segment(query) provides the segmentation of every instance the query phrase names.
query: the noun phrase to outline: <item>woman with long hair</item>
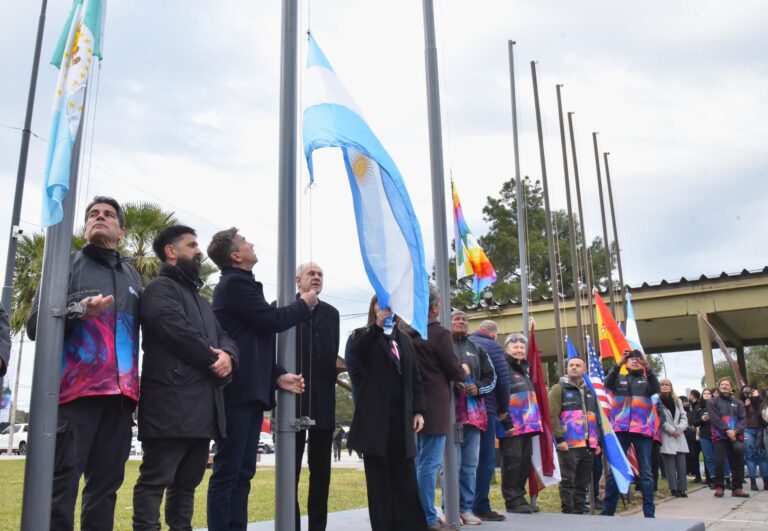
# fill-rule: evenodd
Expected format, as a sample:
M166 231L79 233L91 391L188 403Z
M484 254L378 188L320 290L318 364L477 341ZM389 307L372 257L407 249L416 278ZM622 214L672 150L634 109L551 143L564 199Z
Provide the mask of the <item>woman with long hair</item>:
M391 314L390 309L380 308L375 295L370 303L368 324L352 333L347 348L348 354L358 368L355 410L348 437L348 446L363 454L370 522L373 531L421 531L426 529L426 521L420 501L415 465L416 449L415 436L424 426L423 414L425 410L418 367L416 363L413 345L409 337L396 326L387 326L387 319Z
M699 431L699 441L704 458L706 477L709 488L714 490L714 468L715 464L714 451L712 440L710 419L707 409L707 403L714 395L712 389L706 388L702 390L701 397L694 412L694 418L693 422ZM730 469L727 458L724 463L724 468L725 484L730 488L731 482L730 475Z
M664 465L665 474L672 494L677 497L687 497L687 487L686 458L689 451L685 436L685 430L688 424L682 402L674 392L671 381L663 378L660 382L659 405L663 412L663 423L661 427L661 435L662 441L661 452Z

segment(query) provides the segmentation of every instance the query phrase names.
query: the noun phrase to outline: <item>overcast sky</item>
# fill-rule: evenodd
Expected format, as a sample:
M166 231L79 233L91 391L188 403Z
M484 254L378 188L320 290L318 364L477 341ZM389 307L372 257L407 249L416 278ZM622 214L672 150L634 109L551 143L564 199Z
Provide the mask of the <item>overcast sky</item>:
M487 0L483 2L436 2L436 16L446 168L456 179L468 224L478 236L486 231L481 208L514 173L507 40L516 40L522 173L538 179L540 174L529 61L537 60L552 208L566 207L554 85L562 82L565 111L574 111L587 231L591 238L601 231L591 131L599 131L600 152L609 150L625 279L630 285L767 266L763 242L768 234L768 186L767 181L768 95L768 5L757 0L726 4L709 0L642 3ZM90 115L78 209L94 194L110 194L122 201L155 201L198 230L204 245L215 231L234 225L256 244L260 261L254 272L274 297L277 266L277 188L280 49L280 2L169 0L162 2L108 1L103 64L91 96L96 111ZM421 222L429 269L434 261L421 1L413 0L314 0L301 3L303 32L308 26L402 172ZM299 260L314 259L326 269L324 297L346 316L365 312L371 292L357 250L350 196L338 150L317 153L316 188L299 196ZM0 219L0 256L4 257L38 14L39 1L8 0L0 25L6 44L0 51L4 81L0 101ZM69 1L49 3L22 214L24 232L39 231L41 183L56 70L47 63L69 8ZM703 371L698 354L668 354L669 376L682 388L697 385ZM354 317L342 320L342 335L361 322ZM22 382L31 381L31 363L23 363ZM302 190L307 179L306 165L301 160Z

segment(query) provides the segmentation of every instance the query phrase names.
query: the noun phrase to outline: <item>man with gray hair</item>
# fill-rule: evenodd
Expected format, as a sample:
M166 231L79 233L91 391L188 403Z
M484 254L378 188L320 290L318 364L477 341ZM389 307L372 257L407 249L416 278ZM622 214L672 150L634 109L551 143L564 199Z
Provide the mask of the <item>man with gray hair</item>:
M298 502L298 486L305 447L308 443L309 488L307 502L309 531L325 531L327 523L327 508L331 473L331 453L335 423L335 411L336 361L338 356L340 337L340 321L338 309L319 299L311 314L311 318L298 324L296 334L296 370L305 377L306 389L297 402L297 417L311 417L316 423L307 430L298 430L296 440L296 530L300 531L300 514ZM297 298L309 292L321 294L324 278L322 267L310 261L299 266L296 272Z
M271 305L265 300L262 284L255 280L252 270L258 261L253 245L233 227L215 234L208 248L208 255L221 270L221 278L213 293L213 309L222 327L237 343L239 351L239 368L233 375L232 381L224 390L226 413L227 438L216 441L217 449L208 491L208 527L211 531L239 529L245 530L247 526L248 500L252 478L256 469L256 457L264 411L274 408L276 388L299 394L304 391L303 375L289 373L275 363L275 334L288 329L311 317L311 312L318 302L316 292L310 289L289 305L279 308Z
M477 517L484 521L502 521L506 519L504 515L492 510L489 499L490 484L495 472L495 443L496 439L495 426L495 419L499 412L504 412L509 398L510 374L503 349L497 341L498 331L498 324L492 320L484 320L469 337L470 341L484 348L489 356L497 377L496 386L493 392L484 397L488 420L488 429L481 432L473 512Z

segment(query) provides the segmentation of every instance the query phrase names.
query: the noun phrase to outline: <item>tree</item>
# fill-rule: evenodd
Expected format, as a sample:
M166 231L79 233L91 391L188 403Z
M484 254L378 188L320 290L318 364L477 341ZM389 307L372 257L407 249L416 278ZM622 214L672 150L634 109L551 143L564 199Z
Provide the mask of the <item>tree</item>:
M160 270L160 261L152 251L152 242L159 232L164 228L178 223L174 212L165 212L158 204L147 202L134 202L124 204L126 232L126 237L119 243L119 249L123 254L133 257L133 264L141 276L143 286L158 275Z
M768 345L762 345L762 346L746 347L744 353L747 372L745 376L748 382L751 386L762 390L768 388ZM729 377L735 383L735 375L730 365L727 360L723 359L714 364L715 374L715 381L723 377ZM706 377L702 375L701 382L703 388L706 384ZM735 353L732 348L731 352L735 359Z
M478 240L495 268L497 279L492 288L494 299L502 301L521 298L517 203L517 194L514 178L504 182L497 197L488 196L486 205L483 209L484 221L489 222L489 231ZM552 298L551 280L552 276L549 259L543 193L539 181L532 182L527 176L523 182L526 209L528 260L528 281L530 285L532 298ZM557 210L552 213L552 222L556 245L555 253L560 267L558 278L560 282L560 292L569 297L573 296L573 274L567 213L563 210ZM602 239L596 236L588 246L594 273L593 283L601 290L607 286L608 273L605 266L605 252ZM470 284L459 282L452 287L452 304L458 307L471 304L472 296ZM450 270L453 278L455 274L455 261L451 261ZM615 249L611 251L612 262L615 262ZM580 230L577 220L576 229L578 235Z
M337 385L335 389L336 403L336 408L335 413L337 422L347 425L351 424L354 413L354 404L351 393L342 387ZM342 373L339 378L349 383L349 378L347 373Z

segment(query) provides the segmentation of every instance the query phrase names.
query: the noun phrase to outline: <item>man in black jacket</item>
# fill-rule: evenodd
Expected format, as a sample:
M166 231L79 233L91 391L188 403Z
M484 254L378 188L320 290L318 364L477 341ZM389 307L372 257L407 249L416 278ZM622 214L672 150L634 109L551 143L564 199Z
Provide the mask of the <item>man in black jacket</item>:
M313 531L325 531L327 522L327 507L331 470L331 453L335 422L335 402L336 360L338 356L340 327L338 310L324 301L319 301L313 310L311 319L300 323L297 328L296 353L298 372L304 376L307 388L298 401L298 417L308 416L316 421L310 429L297 432L296 445L296 530L300 531L300 514L298 504L298 484L307 436L309 447L308 451L309 485L307 504L308 514L308 530ZM297 267L296 280L299 296L312 291L319 295L323 287L323 271L316 263L306 263Z
M162 262L160 276L147 285L141 307L144 352L139 405L139 437L142 441L144 454L140 475L134 490L134 505L133 529L137 531L160 529L159 510L166 489L165 514L166 524L172 529L190 529L194 506L194 492L203 477L208 459L210 439L222 440L226 435L223 388L228 383L237 360L237 346L219 325L209 304L197 291L201 287L200 272L202 254L194 229L177 225L164 228L153 241L153 250Z
M280 309L270 305L264 297L262 284L255 280L252 271L258 260L250 243L233 227L215 234L208 248L208 255L221 270L221 277L213 296L213 309L221 325L237 343L240 355L238 371L224 393L228 431L226 439L217 440L217 449L208 491L207 522L210 531L246 529L250 483L256 469L256 457L264 411L275 407L275 387L298 394L304 391L303 375L288 373L275 363L275 333L286 330L311 317L311 311L317 304L317 295L314 289L302 294L291 304Z
M8 316L1 303L0 305L0 377L4 376L7 370L11 350L10 327Z
M70 530L74 528L74 512L81 479L85 475L80 522L81 529L112 530L116 495L123 482L126 462L130 451L134 410L139 393L138 369L139 313L141 279L137 271L116 250L119 241L125 237L125 215L119 203L114 198L98 196L86 207L85 218L86 245L80 251L71 253L67 301L73 311L67 316L61 358L59 400L51 507L51 530ZM36 337L39 298L36 294L27 324L27 334L33 341Z

